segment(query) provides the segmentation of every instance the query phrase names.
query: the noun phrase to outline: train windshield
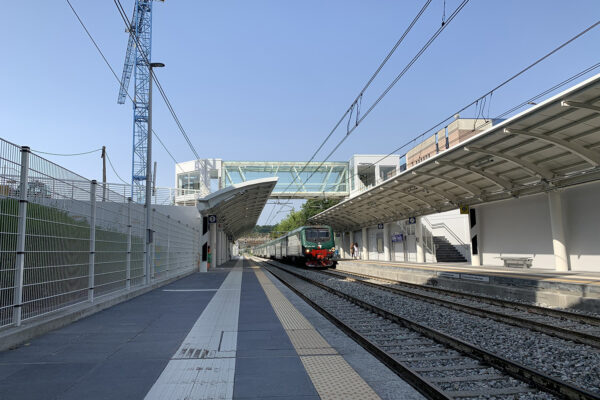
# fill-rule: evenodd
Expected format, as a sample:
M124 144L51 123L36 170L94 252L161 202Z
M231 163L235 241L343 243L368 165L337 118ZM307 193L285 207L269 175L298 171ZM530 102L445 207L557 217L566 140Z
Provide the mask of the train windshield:
M310 228L305 230L306 240L312 242L325 242L330 240L330 234L329 229L325 228Z

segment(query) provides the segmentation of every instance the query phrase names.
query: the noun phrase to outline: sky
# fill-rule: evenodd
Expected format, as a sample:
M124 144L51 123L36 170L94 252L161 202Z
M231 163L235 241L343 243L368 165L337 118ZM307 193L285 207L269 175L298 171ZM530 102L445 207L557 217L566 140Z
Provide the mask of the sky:
M308 161L426 1L363 0L229 1L168 0L154 3L152 60L167 64L156 73L200 157L229 160ZM105 146L119 176L130 181L132 144L132 106L116 104L119 85L83 30L65 0L3 1L0 17L0 121L2 139L40 151L56 153L81 153ZM354 154L386 154L413 139L598 20L600 13L599 0L471 0L330 159L345 162ZM585 35L498 91L486 105L491 118L599 61L600 26ZM441 25L444 11L447 18L458 5L459 0L434 0L362 98L363 110L367 109ZM124 24L113 1L70 0L117 74L121 74L127 41ZM190 160L194 157L161 99L154 97L153 126L178 162ZM102 179L100 152L87 155L47 158L90 179ZM158 162L157 186L174 187L174 162L155 141L154 159ZM344 123L315 159L320 162L346 133ZM135 1L122 0L129 15ZM470 118L478 112L472 107L461 115ZM109 167L108 182L120 182ZM258 223L265 223L268 207ZM284 211L271 221L285 217Z

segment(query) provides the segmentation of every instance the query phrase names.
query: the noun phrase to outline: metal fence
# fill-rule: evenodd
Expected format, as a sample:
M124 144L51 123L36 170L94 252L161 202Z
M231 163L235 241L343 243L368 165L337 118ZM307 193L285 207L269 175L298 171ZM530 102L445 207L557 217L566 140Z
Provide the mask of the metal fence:
M125 187L118 190L86 179L23 148L0 139L0 328L12 325L20 325L22 321L84 302L93 302L100 296L141 286L192 270L197 266L200 248L200 227L197 222L183 223L153 209L151 225L154 241L147 249L144 205L132 202Z

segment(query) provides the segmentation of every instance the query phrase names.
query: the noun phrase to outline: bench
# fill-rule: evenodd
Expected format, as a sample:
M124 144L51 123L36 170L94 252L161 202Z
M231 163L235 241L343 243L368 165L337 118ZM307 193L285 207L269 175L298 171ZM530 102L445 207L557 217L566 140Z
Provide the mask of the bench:
M497 257L499 258L504 262L504 266L508 268L530 268L532 265L533 258L531 257Z

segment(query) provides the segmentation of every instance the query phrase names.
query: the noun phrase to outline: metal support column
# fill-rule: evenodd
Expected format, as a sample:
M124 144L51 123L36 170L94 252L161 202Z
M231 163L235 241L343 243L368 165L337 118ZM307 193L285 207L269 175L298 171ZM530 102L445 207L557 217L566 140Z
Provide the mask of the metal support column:
M132 237L132 214L131 216L132 211L131 206L132 208L132 197L127 197L128 205L128 211L127 234L127 243L126 266L126 289L129 290L131 286L131 259Z
M20 326L22 317L23 286L24 274L25 247L26 237L26 227L28 196L28 181L30 148L27 146L21 146L21 167L20 171L19 202L18 214L17 241L15 264L14 291L14 300L13 321L16 326Z
M217 224L215 223L211 223L210 226L209 230L210 240L209 239L210 246L210 250L211 262L209 268L213 270L216 266L216 252L217 244L216 246L217 236Z
M390 254L391 256L390 247L390 226L389 222L384 224L383 235L384 259L384 261L391 261L391 259Z
M425 263L425 254L423 244L422 220L422 217L416 217L415 236L416 234L416 257L418 263Z
M221 234L218 227L218 224L216 224L216 236L215 257L215 267L219 267L221 263L221 251L222 241Z
M364 227L366 228L362 228L362 244L361 259L365 260L369 260L368 239L368 228Z
M556 191L548 192L550 219L552 234L553 247L555 263L555 269L558 271L569 271L569 262L567 249L566 245L565 226L562 204L562 197L560 192Z
M90 186L90 244L89 259L88 282L88 300L93 303L94 299L95 271L95 248L96 226L96 199L97 181L92 179Z
M340 259L344 259L345 258L345 254L344 243L345 232L341 231L340 234L339 238L340 238L339 242L336 246L339 250L339 257Z

